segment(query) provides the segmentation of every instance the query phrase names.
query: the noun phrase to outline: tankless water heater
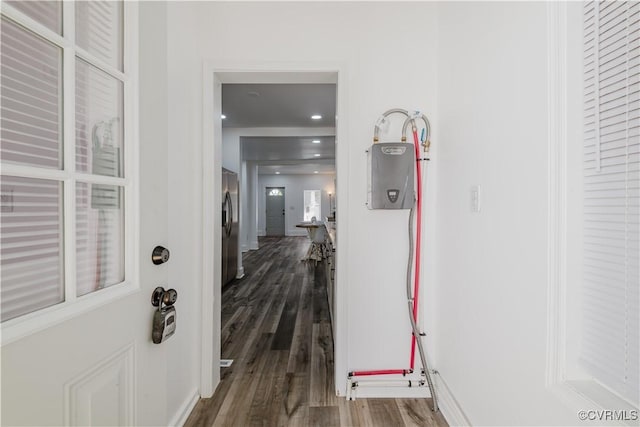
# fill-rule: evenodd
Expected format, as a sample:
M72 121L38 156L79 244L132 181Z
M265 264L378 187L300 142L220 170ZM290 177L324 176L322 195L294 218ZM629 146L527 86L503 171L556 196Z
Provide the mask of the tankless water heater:
M415 156L413 144L405 143L387 143L375 143L368 149L368 163L369 173L367 205L369 209L411 209L414 204L414 180Z

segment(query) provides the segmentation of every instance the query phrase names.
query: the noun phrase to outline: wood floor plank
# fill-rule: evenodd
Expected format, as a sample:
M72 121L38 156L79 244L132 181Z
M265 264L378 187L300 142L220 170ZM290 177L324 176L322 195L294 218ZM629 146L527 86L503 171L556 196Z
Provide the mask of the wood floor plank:
M255 339L262 332L260 326L272 304L266 303L260 307L248 309L244 318L235 329L225 340L221 349L222 358L233 359L242 358L246 351L247 345L255 344Z
M373 421L369 409L367 399L358 399L353 401L341 401L339 405L341 425L344 426L373 426Z
M431 409L432 405L431 399L397 399L396 402L403 421L406 426L426 427L437 426L439 421L434 420L434 415Z
M279 420L278 425L289 425L296 426L307 425L309 414L309 394L308 379L306 374L286 373L283 389L283 399L284 411Z
M271 345L273 334L267 333L260 333L258 339L248 340L243 350L239 355L238 361L235 372L240 376L256 374L261 374L260 370L262 366L261 362L263 361Z
M331 323L329 310L326 287L325 270L324 265L320 265L312 270L313 278L313 323Z
M237 335L238 329L242 327L247 320L247 307L237 307L234 312L224 324L221 330L221 348L226 350L228 354L231 345ZM228 355L223 355L223 358L228 358Z
M292 373L308 373L311 355L310 355L312 340L312 329L308 326L313 324L312 320L313 316L312 307L312 293L310 287L313 282L304 276L301 286L301 296L296 321L290 354L289 363L287 367L287 372Z
M322 407L309 407L309 426L328 427L340 427L340 417L339 410L337 406L326 406Z
M271 344L272 334L263 334L259 342L258 349L244 361L244 373L235 378L228 390L226 396L214 421L213 426L228 426L233 425L242 426L246 425L246 421L247 412L244 408L247 400L251 401L256 391L256 386L262 379L262 373L269 360L267 350Z
M335 394L334 377L333 349L331 331L331 325L326 323L322 323L313 325L311 361L310 386L311 389L309 406L329 406L337 404L337 398Z
M275 334L272 346L272 350L290 350L292 342L295 325L295 321L297 316L300 296L302 279L301 275L289 274L289 282L287 283L289 290Z
M221 341L223 358L235 359L232 367L221 369L221 381L212 398L200 400L185 423L185 427L238 426L384 426L447 426L441 414L432 414L430 399L360 399L352 401L337 397L335 393L333 339L327 300L324 265L301 261L310 242L306 237L260 238L260 250L248 252L243 258L245 277L233 281L222 289Z
M288 351L284 350L271 350L267 352L266 365L272 369L265 369L253 384L254 392L247 416L247 425L264 425L273 426L277 425L279 420L284 412L284 387L286 376L286 365L288 361Z
M264 332L275 333L281 317L286 301L286 297L288 289L285 285L292 283L286 280L284 273L281 272L276 275L279 277L272 277L269 281L265 281L263 286L270 287L273 293L271 300L271 306L265 318L261 327Z
M402 418L395 399L368 399L369 410L371 414L371 418L375 426L382 426L403 425Z

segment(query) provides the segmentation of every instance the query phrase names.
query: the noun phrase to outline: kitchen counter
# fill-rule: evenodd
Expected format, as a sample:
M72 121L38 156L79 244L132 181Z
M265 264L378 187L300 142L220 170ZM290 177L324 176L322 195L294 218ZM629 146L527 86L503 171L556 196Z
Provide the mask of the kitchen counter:
M325 221L324 224L332 246L335 250L337 247L336 224L336 223L332 221Z
M334 336L336 334L334 318L335 296L335 269L337 245L337 238L336 221L328 221L325 217L324 225L326 229L328 237L327 245L327 255L325 264L326 272L325 276L326 278L326 284L330 315L332 320L332 325Z

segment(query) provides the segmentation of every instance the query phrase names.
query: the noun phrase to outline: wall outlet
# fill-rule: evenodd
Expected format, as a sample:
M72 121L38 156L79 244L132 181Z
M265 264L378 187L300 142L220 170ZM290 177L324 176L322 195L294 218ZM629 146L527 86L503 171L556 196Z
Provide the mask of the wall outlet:
M470 191L470 204L471 212L477 213L480 212L481 206L481 202L480 198L481 196L480 185L472 185Z

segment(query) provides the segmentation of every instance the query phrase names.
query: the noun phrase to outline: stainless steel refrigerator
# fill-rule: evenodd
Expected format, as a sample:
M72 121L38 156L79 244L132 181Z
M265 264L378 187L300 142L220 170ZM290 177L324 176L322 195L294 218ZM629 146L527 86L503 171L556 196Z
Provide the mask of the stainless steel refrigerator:
M238 251L239 229L238 225L239 211L239 187L237 174L224 168L222 170L222 197L223 201L222 206L222 284L223 286L235 278L237 274L238 262Z

